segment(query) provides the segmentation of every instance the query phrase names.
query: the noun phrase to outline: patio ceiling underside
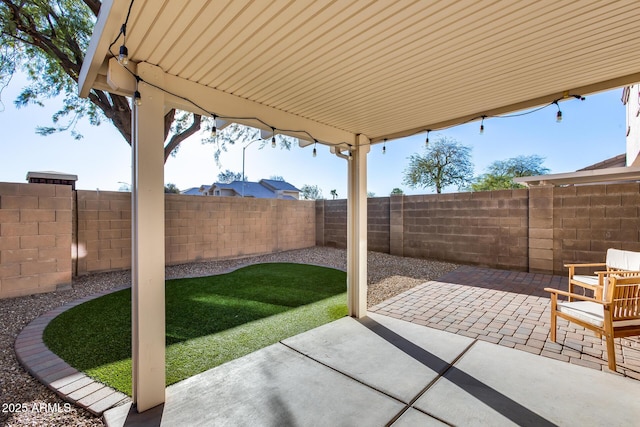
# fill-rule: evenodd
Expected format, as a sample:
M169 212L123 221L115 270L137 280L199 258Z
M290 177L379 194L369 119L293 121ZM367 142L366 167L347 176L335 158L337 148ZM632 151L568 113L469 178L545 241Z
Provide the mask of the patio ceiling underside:
M600 1L583 0L569 2L504 0L382 1L356 0L325 1L199 0L135 0L127 27L126 44L132 61L156 65L170 75L213 88L236 97L355 134L362 134L377 142L468 121L480 116L507 112L552 102L566 91L581 95L640 81L640 33L638 29L640 1ZM112 21L102 28L103 47L96 50L81 90L87 94L110 55L105 46L117 37L130 0L114 0L113 5L106 0L102 8L111 6ZM121 38L111 50L115 53L122 42Z

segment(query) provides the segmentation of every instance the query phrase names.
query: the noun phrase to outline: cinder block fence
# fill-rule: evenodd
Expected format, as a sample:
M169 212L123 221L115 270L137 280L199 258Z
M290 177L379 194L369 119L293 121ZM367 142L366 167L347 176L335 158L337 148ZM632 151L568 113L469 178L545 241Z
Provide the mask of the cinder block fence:
M70 284L73 276L97 272L131 268L131 193L95 191L72 191L71 187L62 185L0 183L0 298L19 296L52 291ZM229 258L305 248L315 246L315 206L313 201L282 200L165 195L165 249L167 265L214 259Z
M640 251L640 183L565 187L546 187L488 192L368 198L368 242L370 250L402 256L434 259L522 271L563 274L565 262L600 262L609 247ZM0 298L52 291L71 282L72 276L102 271L127 269L131 267L131 202L129 192L75 191L63 185L0 183ZM345 200L307 201L168 195L165 199L165 249L167 265L268 253L314 246L346 247L347 204Z
M390 197L368 199L369 237L369 249L409 257L427 258L513 270L546 273L565 274L564 262L603 262L608 247L640 251L640 183L558 187L536 187L529 189ZM326 200L316 202L316 245L345 248L347 208L344 200Z
M52 291L71 282L72 274L71 254L72 240L72 187L61 185L0 183L0 297L4 298Z

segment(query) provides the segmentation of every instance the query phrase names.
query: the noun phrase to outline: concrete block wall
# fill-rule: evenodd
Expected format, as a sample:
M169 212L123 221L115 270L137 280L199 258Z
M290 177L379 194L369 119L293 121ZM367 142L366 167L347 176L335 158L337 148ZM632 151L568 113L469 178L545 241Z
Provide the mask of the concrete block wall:
M409 196L394 196L386 198L368 198L368 249L401 256L436 259L525 271L528 267L528 190L507 190L505 191ZM318 233L324 230L324 236L318 235L316 241L317 245L346 248L346 200L317 201L316 216L318 223L316 227Z
M546 249L553 249L553 271L557 274L565 274L564 262L603 262L609 247L640 252L640 183L635 183L564 187L552 188L553 224L553 238L552 245Z
M0 183L0 298L12 297L53 291L62 286L70 284L72 276L71 261L72 233L72 192L70 186L41 184Z
M368 198L368 246L369 250L386 253L390 253L390 197L382 198Z
M324 216L320 219L323 225L321 226L324 230L324 246L345 249L347 246L347 201L343 199L338 200L321 200L316 202L323 205L323 212Z
M504 190L488 192L473 192L435 195L405 196L403 206L403 228L402 244L404 256L426 258L515 270L528 270L528 190Z
M537 187L529 189L529 237L528 241L529 255L529 271L534 272L548 272L553 271L554 255L554 222L553 187Z
M166 239L165 243L167 264L176 264L209 259L226 258L260 254L311 247L315 245L315 205L313 201L302 201L223 197L211 197L172 195L166 195Z
M167 194L165 198L165 260L168 265L185 263L203 260L218 259L260 254L315 246L315 205L313 201L303 201L221 197L190 196ZM79 239L78 274L112 270L127 269L131 267L131 206L130 193L110 192L78 191L78 233Z
M77 245L78 249L76 274L81 275L92 272L125 269L131 268L131 198L129 192L89 191L77 190L77 197L77 230Z

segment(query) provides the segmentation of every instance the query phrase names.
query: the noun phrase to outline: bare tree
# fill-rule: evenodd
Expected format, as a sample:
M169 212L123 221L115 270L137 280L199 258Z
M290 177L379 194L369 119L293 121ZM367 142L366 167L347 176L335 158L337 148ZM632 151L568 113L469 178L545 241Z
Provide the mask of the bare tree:
M439 195L446 186L455 185L459 188L465 187L473 178L473 167L470 157L471 149L452 138L441 137L427 147L425 155L414 154L409 157L409 166L404 172L404 183L412 188L423 187L421 188L434 187Z

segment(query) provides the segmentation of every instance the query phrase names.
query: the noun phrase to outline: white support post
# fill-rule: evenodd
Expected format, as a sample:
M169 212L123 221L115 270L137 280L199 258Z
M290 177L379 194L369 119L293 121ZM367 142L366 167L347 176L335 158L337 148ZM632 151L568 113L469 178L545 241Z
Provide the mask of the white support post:
M348 261L347 274L348 302L349 316L361 318L367 315L367 155L370 150L369 139L359 134L356 139L356 145L351 152L351 158L348 162L348 190L347 213L347 251Z
M163 403L165 399L165 304L164 179L164 92L141 82L139 89L142 105L133 107L132 182L132 351L133 399L138 411L142 412ZM144 80L162 87L163 73L159 68L141 63L137 71Z

